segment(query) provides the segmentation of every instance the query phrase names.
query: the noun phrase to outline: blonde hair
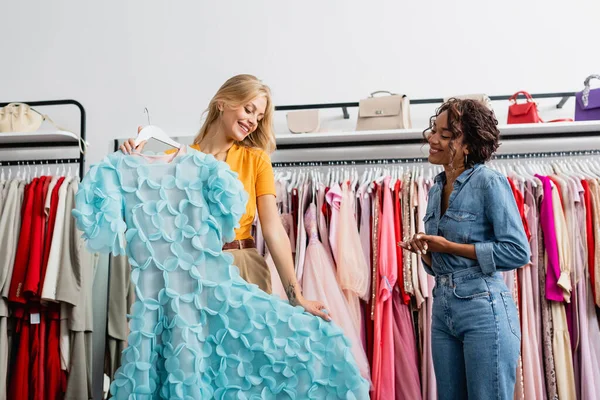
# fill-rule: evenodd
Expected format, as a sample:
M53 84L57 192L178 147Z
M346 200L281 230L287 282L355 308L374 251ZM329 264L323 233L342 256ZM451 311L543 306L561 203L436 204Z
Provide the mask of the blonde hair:
M211 100L207 109L205 110L206 118L198 134L194 140L194 144L199 144L208 132L210 127L217 121L220 115L219 103L235 108L246 105L253 99L259 96L265 96L267 103L263 118L257 122L257 128L241 142L236 142L240 145L253 148L259 148L270 154L275 150L275 137L273 129L273 116L274 108L272 102L270 88L254 76L247 74L241 74L228 79L219 89Z

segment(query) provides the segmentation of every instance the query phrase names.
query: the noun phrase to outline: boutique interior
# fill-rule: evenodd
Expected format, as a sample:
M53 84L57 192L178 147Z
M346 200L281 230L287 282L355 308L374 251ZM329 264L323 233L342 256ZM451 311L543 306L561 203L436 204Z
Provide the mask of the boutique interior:
M517 308L520 343L514 399L600 399L600 145L600 57L590 52L594 21L588 8L600 5L564 5L573 22L559 12L526 5L523 19L510 12L522 2L494 3L487 12L477 2L458 6L466 15L437 0L433 17L425 5L410 7L384 1L377 5L303 3L289 8L264 0L255 5L133 3L122 6L116 2L88 9L71 0L51 10L47 4L8 5L21 22L10 21L5 32L15 34L27 13L48 12L64 24L66 12L77 22L62 30L48 20L8 49L24 56L8 60L10 73L0 75L0 140L0 399L111 399L111 386L126 387L144 371L178 377L179 360L156 368L139 361L132 373L119 369L142 341L135 317L137 303L151 307L136 284L140 267L120 251L92 251L82 240L79 197L83 178L100 172L95 167L136 134L137 126L155 126L161 133L150 132L144 152L156 155L172 148L171 142L188 148L194 143L204 109L223 81L239 73L253 74L272 88L276 149L269 155L274 177L277 209L288 236L296 278L305 297L326 303L343 335L348 337L361 376L370 381L369 399L440 399L434 368L431 331L435 278L426 272L421 258L397 244L425 229L428 195L443 167L429 162L430 146L426 139L433 114L450 98L477 100L494 113L500 134L498 150L485 165L508 180L529 243L530 263L500 274ZM270 389L252 397L242 388L216 379L216 387L227 388L210 398L319 398L284 389L291 375L277 387L269 385L265 374L244 366L241 352L223 358L225 364L234 362L241 377ZM504 55L511 49L504 34L491 32L475 37L461 23L481 32L487 22L500 32L525 20L545 34L540 48L515 50L526 62ZM251 228L257 251L269 267L272 294L287 303L288 297L256 213ZM440 48L442 31L409 38L425 16L444 29L455 29L453 49ZM168 398L149 377L130 398ZM183 392L204 378L172 381L171 398L206 398ZM547 54L570 39L577 61L562 63ZM266 39L245 38L244 15ZM93 17L115 14L112 33ZM39 63L23 49L30 42L34 49L46 48ZM572 24L553 42L551 24ZM545 207L554 207L555 224L548 226L543 217ZM557 261L552 263L550 236L558 245ZM366 39L355 33L358 24L367 26ZM401 15L407 26L399 29L392 14ZM311 357L325 357L327 348L315 349ZM220 36L216 23L233 27ZM203 27L192 27L196 12ZM264 13L273 13L274 23L264 19ZM525 39L511 31L509 40ZM555 196L544 196L547 185ZM455 23L443 15L458 15Z

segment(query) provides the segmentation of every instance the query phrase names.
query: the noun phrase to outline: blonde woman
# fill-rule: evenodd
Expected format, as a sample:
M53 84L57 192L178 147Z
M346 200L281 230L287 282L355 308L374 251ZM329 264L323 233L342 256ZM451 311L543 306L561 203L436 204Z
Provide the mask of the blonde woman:
M269 155L275 148L275 139L272 126L274 109L269 87L252 75L237 75L226 81L212 98L206 112L207 116L196 138L192 147L227 163L237 174L249 196L246 212L240 220L240 226L237 230L234 242L228 243L222 248L234 255L234 264L239 268L241 277L248 282L258 285L265 292L271 293L271 279L269 269L263 257L258 253L250 230L257 211L264 237L291 305L300 305L307 311L328 321L332 320L323 303L304 299L296 279L290 243L281 221L276 204L274 177ZM134 148L134 139L130 138L119 148L128 155ZM142 143L135 150L141 151L146 143Z

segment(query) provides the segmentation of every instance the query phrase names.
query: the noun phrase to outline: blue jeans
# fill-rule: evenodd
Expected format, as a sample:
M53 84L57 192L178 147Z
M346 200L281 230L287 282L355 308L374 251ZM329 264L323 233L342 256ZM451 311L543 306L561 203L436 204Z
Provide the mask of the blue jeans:
M512 296L499 273L488 275L483 274L478 266L449 274L436 276L436 285L433 291L432 353L437 383L438 398L442 400L475 399L513 399L517 366L520 353L521 331L517 311Z

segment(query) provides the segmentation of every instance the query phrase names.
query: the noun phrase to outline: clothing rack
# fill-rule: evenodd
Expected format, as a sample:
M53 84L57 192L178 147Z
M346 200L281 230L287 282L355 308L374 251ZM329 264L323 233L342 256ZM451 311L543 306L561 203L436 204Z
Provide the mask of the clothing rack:
M396 158L392 159L381 159L359 160L337 160L310 162L276 162L272 163L273 168L315 167L332 166L338 166L342 167L347 166L370 165L403 164L423 163L429 160L426 158ZM493 156L491 161L500 160L515 160L531 158L549 158L572 157L593 156L600 155L600 149L596 150L569 151L563 152L540 152L505 154L498 154Z
M0 108L12 103L24 103L32 107L53 106L74 105L79 109L80 117L80 124L79 141L85 143L86 135L86 113L85 109L81 103L75 100L69 99L63 100L54 100L10 102L0 102ZM64 158L58 157L54 158L0 161L0 166L30 165L53 164L79 164L79 176L83 176L85 171L85 152L80 151L79 158ZM46 141L24 142L19 141L7 143L1 143L2 148L30 148L69 147L76 145L80 147L80 143L72 141L60 140L58 141Z
M344 119L349 119L348 108L360 106L358 102L344 102L340 103L307 104L299 105L284 105L275 107L275 111L286 111L310 109L319 109L342 108L343 115ZM532 98L560 98L560 101L557 103L556 108L561 109L570 97L574 97L576 92L554 92L552 93L546 93L532 94ZM444 99L442 98L429 98L427 99L410 99L410 104L428 104L443 103ZM489 96L491 101L496 101L509 100L513 95L496 95L494 96Z

